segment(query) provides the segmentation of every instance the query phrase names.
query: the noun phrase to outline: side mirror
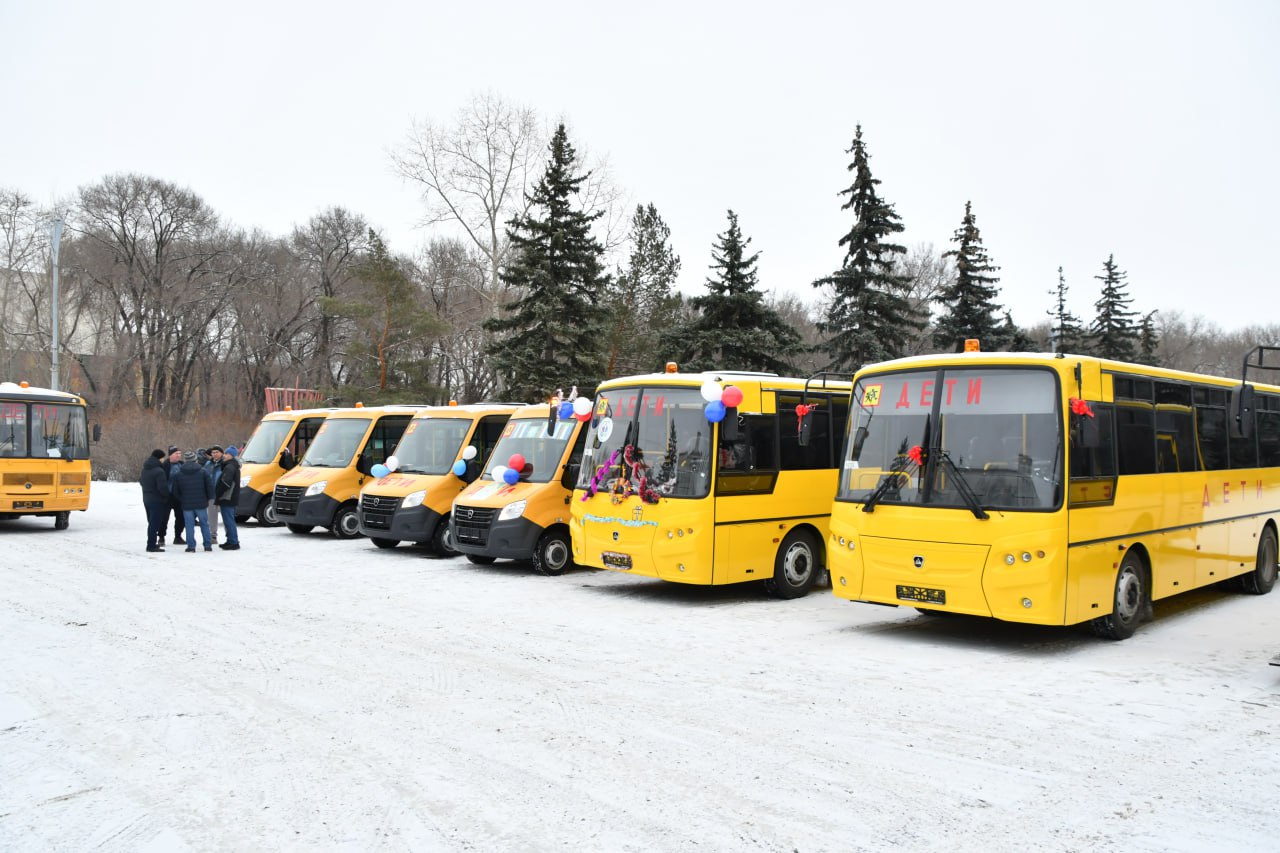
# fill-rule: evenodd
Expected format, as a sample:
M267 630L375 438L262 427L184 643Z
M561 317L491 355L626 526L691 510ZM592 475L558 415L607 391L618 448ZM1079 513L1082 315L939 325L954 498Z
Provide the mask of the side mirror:
M360 474L368 476L371 472L372 463L369 457L362 453L357 459L356 465L356 469Z
M740 432L738 421L738 412L736 407L726 409L725 417L721 422L721 437L723 441L730 442L734 442L738 440Z
M282 469L286 471L292 470L297 465L297 461L294 457L290 449L286 447L281 452L279 458L279 464Z
M92 442L97 443L100 441L102 433L102 428L100 423L94 423L92 427Z
M797 410L797 415L799 419L798 434L798 445L804 447L810 443L813 421L811 407L803 407L807 410L802 413Z
M1229 420L1229 430L1232 438L1251 438L1253 433L1254 419L1255 394L1253 386L1243 382L1239 387L1233 389L1231 393L1231 416Z
M575 486L579 477L581 466L581 461L574 461L566 464L561 480L562 484L568 489L572 490Z
M869 431L867 427L863 426L858 426L855 431L851 447L851 454L850 458L856 461L859 459L865 442L869 435Z

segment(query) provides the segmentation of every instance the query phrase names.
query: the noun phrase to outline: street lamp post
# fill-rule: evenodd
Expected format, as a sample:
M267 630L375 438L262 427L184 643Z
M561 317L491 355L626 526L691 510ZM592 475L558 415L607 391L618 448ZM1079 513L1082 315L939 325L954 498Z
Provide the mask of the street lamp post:
M59 216L52 222L52 246L51 250L52 270L52 355L51 359L52 367L51 388L56 391L60 390L59 379L59 351L60 347L59 338L59 256L61 235L64 227L64 220Z

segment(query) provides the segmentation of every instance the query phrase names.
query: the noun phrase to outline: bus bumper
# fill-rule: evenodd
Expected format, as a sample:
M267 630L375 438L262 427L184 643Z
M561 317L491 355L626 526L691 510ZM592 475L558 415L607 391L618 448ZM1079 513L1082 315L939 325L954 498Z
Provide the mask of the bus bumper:
M264 498L269 498L270 496L249 487L241 487L239 495L236 510L237 517L250 517L255 515Z
M339 504L337 500L324 494L309 496L305 496L298 499L295 512L290 514L280 511L280 505L277 503L277 518L281 523L329 528L332 523Z
M487 540L483 543L462 541L458 534L458 527L454 526L453 547L463 553L504 559L527 560L531 559L536 545L546 528L539 526L524 518L520 518L492 523L487 530Z
M379 517L362 509L359 512L359 530L365 537L422 543L430 541L442 517L440 513L424 505L410 508L397 508L389 519Z

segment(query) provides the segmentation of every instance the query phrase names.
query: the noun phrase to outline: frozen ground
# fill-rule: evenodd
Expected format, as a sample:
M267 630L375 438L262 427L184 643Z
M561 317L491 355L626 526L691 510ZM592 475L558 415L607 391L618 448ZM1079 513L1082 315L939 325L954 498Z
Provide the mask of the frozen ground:
M999 850L1280 850L1280 669L1267 663L1280 649L1280 591L1261 598L1209 590L1156 606L1156 620L1128 642L1107 643L1076 629L1040 629L841 602L825 592L794 602L770 601L754 586L704 590L591 570L548 579L507 563L483 568L405 548L385 553L366 543L245 526L240 552L148 554L137 485L95 483L92 508L57 533L48 518L0 522L0 848L6 851L437 850Z

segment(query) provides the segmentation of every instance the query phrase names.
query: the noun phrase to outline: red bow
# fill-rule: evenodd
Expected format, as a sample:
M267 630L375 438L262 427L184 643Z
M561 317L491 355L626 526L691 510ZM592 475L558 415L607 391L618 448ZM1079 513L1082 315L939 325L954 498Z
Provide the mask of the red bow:
M914 445L908 452L908 456L917 466L923 466L924 462L924 451L920 445Z
M1094 413L1087 402L1082 399L1074 397L1070 399L1070 409L1073 414L1093 418Z
M797 404L795 409L797 417L797 424L798 432L803 423L803 419L817 408L818 404L807 405L805 404Z

